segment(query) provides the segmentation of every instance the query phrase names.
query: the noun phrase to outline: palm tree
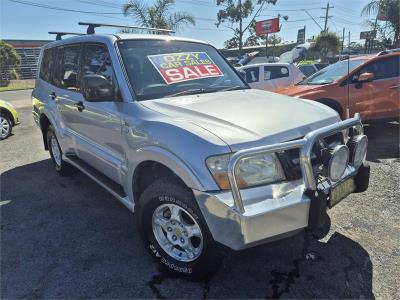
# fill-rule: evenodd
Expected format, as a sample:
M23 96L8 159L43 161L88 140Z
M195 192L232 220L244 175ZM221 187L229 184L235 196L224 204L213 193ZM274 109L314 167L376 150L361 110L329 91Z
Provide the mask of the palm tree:
M386 24L382 27L375 22L374 27L376 29L378 29L385 34L392 35L393 39L393 47L400 47L400 0L370 0L369 4L366 4L362 11L361 15L368 16L375 16L381 11L385 15ZM385 32L387 28L389 32ZM378 18L375 19L378 21Z
M194 17L190 14L185 12L179 12L171 13L169 12L174 4L175 4L175 0L156 0L155 4L151 6L146 5L140 0L130 0L129 2L123 5L123 12L125 16L132 15L136 21L137 25L147 27L157 28L164 29L168 29L176 31L180 29L184 24L190 24L195 25L195 21Z

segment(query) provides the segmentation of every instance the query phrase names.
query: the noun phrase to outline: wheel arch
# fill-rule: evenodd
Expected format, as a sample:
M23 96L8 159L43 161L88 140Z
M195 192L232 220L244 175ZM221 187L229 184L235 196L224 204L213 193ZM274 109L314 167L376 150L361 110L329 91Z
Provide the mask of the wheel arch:
M8 117L10 120L12 124L12 126L15 126L15 121L13 116L11 112L7 109L3 107L0 107L0 113Z
M159 178L167 176L171 176L177 180L177 182L191 189L204 190L205 188L192 170L183 162L173 154L165 149L154 146L152 146L135 152L136 159L129 168L131 170L128 177L131 178L128 187L132 189L131 192L134 201L137 202L142 192L150 183Z
M343 113L344 111L342 105L336 100L329 98L321 98L316 100L314 100L329 107L335 110L341 116L339 117L343 117Z
M47 137L47 133L48 127L52 124L49 118L48 118L46 114L43 113L40 115L39 122L42 133L43 141L45 150L48 150Z

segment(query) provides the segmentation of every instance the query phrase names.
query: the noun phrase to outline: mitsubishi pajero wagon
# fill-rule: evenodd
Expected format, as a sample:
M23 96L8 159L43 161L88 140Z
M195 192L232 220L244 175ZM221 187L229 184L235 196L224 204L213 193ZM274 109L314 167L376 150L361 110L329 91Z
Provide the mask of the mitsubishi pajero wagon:
M365 162L367 143L359 115L342 121L337 112L322 104L250 88L237 72L214 47L205 42L168 35L150 34L95 34L93 28L101 24L89 24L88 34L58 40L45 45L41 54L36 83L32 94L33 116L43 135L44 148L49 151L56 171L63 175L71 174L71 168L78 168L124 204L134 214L144 242L151 255L169 270L190 275L206 275L217 268L221 251L242 249L293 235L305 229L312 230L320 228L327 220L327 211L352 193L366 191L369 180L369 167Z

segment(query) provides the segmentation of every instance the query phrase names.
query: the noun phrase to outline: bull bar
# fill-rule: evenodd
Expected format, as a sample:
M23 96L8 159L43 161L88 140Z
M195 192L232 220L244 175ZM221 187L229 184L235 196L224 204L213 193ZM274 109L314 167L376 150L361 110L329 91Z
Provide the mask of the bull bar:
M315 191L317 187L316 179L314 178L313 169L311 161L311 153L314 145L317 140L339 131L345 130L354 127L358 135L363 133L361 119L359 113L356 113L353 118L348 119L310 132L301 139L264 146L247 149L239 151L232 155L228 164L228 176L232 192L234 203L234 208L238 213L243 214L245 210L241 194L236 177L236 166L241 159L260 154L265 154L292 149L299 148L300 152L300 164L302 176L306 191L307 190Z

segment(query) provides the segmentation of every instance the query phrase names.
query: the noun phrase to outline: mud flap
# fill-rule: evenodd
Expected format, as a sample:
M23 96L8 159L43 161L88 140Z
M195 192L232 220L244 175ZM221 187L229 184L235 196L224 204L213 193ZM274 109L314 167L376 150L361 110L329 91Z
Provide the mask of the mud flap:
M316 229L322 227L326 223L328 218L327 211L327 198L326 194L322 191L316 191L308 190L304 193L311 199L309 214L308 225L307 229L311 230Z
M357 175L354 178L355 188L354 192L356 193L360 193L365 191L367 190L369 185L370 171L370 167L368 163L365 162L359 167Z

